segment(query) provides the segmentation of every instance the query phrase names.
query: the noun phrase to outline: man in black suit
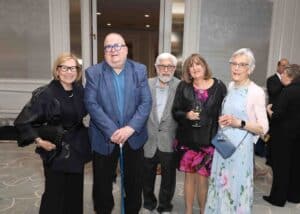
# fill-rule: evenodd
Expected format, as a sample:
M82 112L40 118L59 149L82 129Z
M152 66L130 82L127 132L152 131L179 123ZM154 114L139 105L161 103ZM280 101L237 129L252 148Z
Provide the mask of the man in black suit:
M282 83L281 82L281 78L280 76L283 72L285 68L289 63L290 62L286 59L284 58L279 61L278 62L277 71L274 75L270 76L267 80L267 90L269 98L269 104L273 104L276 103L278 97L283 87Z
M280 93L283 87L283 85L281 82L281 75L286 67L288 64L289 66L289 61L285 58L283 58L279 60L277 64L277 71L274 75L270 76L267 80L267 90L269 102L268 103L273 105L276 103ZM267 145L267 151L266 160L267 158L266 164L271 166L271 156L270 158L271 142L273 140L270 140ZM270 122L270 130L272 129L272 125Z

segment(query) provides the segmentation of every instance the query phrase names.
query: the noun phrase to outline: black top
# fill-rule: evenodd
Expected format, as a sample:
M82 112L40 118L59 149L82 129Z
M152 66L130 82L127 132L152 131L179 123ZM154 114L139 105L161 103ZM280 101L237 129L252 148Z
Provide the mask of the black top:
M275 104L281 91L283 87L283 86L277 74L275 74L271 76L267 79L267 89L269 101L268 103L273 104Z
M64 129L68 130L76 126L76 129L73 129L64 136L63 140L69 144L71 148L71 154L69 159L63 160L54 159L51 168L57 170L68 172L83 172L83 167L84 163L90 154L86 154L90 152L88 138L87 129L83 126L82 121L83 117L87 114L83 101L83 88L81 84L73 84L72 96L63 88L59 81L53 80L48 85L40 87L34 91L31 99L24 107L14 123L19 133L19 138L18 142L19 146L25 146L33 142L35 138L39 137L37 132L33 127L43 123L54 124L62 124Z
M214 78L214 83L208 90L208 99L202 109L200 118L201 126L200 128L195 128L191 125L195 122L186 118L186 113L192 110L195 99L194 88L192 83L187 83L183 81L178 85L176 93L174 100L172 111L174 119L178 122L177 132L176 136L180 144L182 144L194 150L199 150L201 146L206 146L211 145L211 141L212 137L216 134L218 126L218 118L221 108L222 102L226 94L226 87L223 82Z
M280 141L280 143L284 143L288 139L300 139L300 131L299 133L300 125L300 81L296 81L283 88L282 92L281 92L277 102L272 108L273 112L271 119L272 124L275 124L271 128L270 132L273 139Z

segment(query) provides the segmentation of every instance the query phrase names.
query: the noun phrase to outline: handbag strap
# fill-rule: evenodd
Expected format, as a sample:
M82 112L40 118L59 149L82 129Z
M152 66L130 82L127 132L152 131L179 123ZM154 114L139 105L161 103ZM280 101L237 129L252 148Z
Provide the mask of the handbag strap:
M236 148L238 148L240 144L244 141L247 136L249 132L247 131L243 138L241 140L238 144Z
M245 139L249 133L247 130L246 133L241 140L237 145L236 148L240 147L239 146ZM221 128L219 131L225 136L228 137L224 134L223 129L225 128Z
M236 148L238 148L240 144L244 141L247 136L249 132L247 130L246 133L239 143L237 144ZM224 108L225 100L226 102L226 97L225 97L222 102L221 110L222 109ZM219 131L224 135L226 136L223 131L223 129L224 129L226 128L222 128L219 126L220 127Z

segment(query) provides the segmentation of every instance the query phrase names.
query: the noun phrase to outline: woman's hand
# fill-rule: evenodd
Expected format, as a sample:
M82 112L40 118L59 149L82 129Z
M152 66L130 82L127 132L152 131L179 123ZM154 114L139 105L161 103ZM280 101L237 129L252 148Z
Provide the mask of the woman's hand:
M40 147L47 151L50 151L55 149L56 147L57 146L49 141L45 140L44 140L40 138L36 138L35 140L37 147Z
M200 120L200 113L195 112L192 110L186 113L186 118L190 120Z
M218 121L220 126L222 127L229 126L233 127L238 128L241 126L241 120L237 118L232 115L223 115L219 117L219 121Z

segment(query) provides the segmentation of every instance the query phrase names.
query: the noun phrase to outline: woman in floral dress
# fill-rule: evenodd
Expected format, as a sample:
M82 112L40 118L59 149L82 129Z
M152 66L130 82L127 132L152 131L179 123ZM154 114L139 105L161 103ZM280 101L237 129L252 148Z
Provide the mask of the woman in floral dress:
M231 157L224 159L216 150L214 154L207 201L205 210L205 214L235 214L237 213L250 214L252 210L253 198L253 145L257 140L258 136L266 133L268 129L268 123L265 106L265 95L263 89L258 86L248 78L253 71L255 66L255 61L252 50L244 48L235 52L230 59L230 65L232 81L229 85L228 93L223 102L222 113L219 119L219 131L222 130L224 134L228 137L233 144L238 145L237 149Z
M180 159L178 169L185 174L184 188L185 208L185 214L192 214L193 210L193 204L196 194L200 208L200 213L203 214L205 205L208 187L208 178L210 174L212 160L214 149L210 142L212 137L216 134L218 127L218 119L221 108L222 101L226 94L226 87L223 82L213 77L206 60L200 54L192 54L185 60L184 64L183 79L178 86L174 100L172 111L174 118L178 123L176 137L179 143L178 149L182 156ZM201 112L195 110L197 106L201 108Z

